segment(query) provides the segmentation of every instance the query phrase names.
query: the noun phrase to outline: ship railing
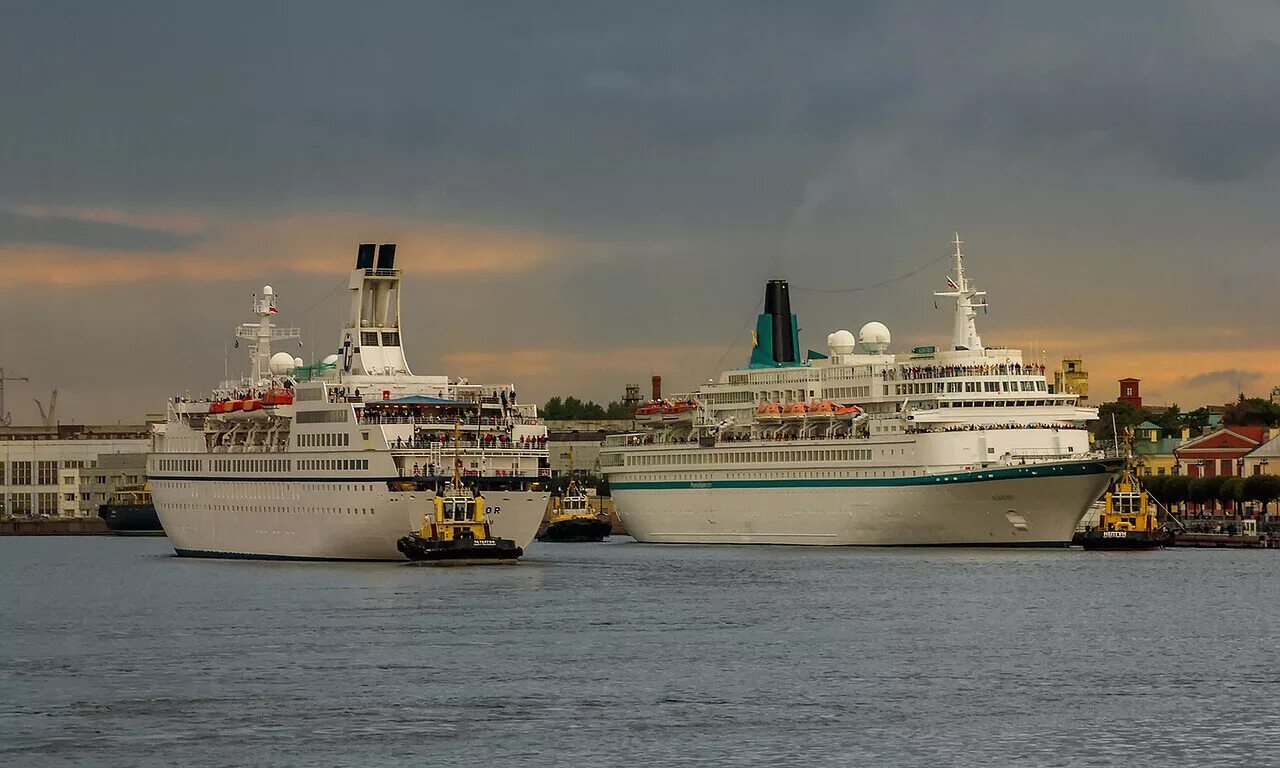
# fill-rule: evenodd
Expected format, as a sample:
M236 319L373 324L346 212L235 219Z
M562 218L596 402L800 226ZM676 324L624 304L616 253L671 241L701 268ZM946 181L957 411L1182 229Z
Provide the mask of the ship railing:
M499 417L467 417L458 419L445 417L425 417L410 415L385 414L372 412L365 409L362 413L358 423L366 425L419 425L452 426L456 423L464 427L479 427L508 428L516 423L528 424L528 420L516 421Z
M397 269L365 268L364 272L366 276L383 277L399 277L402 270Z
M461 440L455 443L460 450L493 453L503 452L526 455L545 454L547 450L545 441L540 442L511 442ZM451 452L455 446L454 441L392 440L388 445L393 452L430 451Z

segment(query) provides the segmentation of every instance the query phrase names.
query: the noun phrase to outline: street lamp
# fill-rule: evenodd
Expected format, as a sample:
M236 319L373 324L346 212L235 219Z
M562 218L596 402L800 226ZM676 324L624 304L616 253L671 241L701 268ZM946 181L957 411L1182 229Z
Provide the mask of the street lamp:
M1242 456L1236 460L1237 470L1237 477L1243 481L1245 461L1244 457ZM1236 500L1234 507L1235 507L1235 517L1239 518L1243 516L1243 500Z

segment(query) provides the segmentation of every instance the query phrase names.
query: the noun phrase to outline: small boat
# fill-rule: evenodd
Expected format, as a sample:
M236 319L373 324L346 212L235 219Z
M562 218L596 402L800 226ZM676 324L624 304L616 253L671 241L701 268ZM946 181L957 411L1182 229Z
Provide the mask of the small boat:
M570 447L569 458L569 482L563 495L552 499L552 510L546 529L537 537L539 541L558 542L602 542L612 531L612 526L608 519L596 514L591 508L589 498L578 488L573 472L573 453Z
M415 564L432 565L459 565L514 564L524 552L513 540L493 537L485 512L485 501L482 495L476 494L462 482L462 462L457 450L460 425L455 425L455 465L453 477L444 490L433 498L432 511L425 516L420 530L397 540L397 549Z
M1098 524L1084 532L1080 539L1085 550L1149 550L1162 548L1171 542L1172 536L1158 521L1150 499L1127 464L1125 469L1110 491L1105 496L1104 508L1099 515Z
M766 403L759 406L756 410L757 416L763 419L776 419L780 417L782 413L782 407L776 403Z
M787 419L796 418L805 418L808 414L808 409L804 402L789 403L783 408L782 417Z
M98 516L103 520L110 531L119 535L164 535L164 531L152 502L149 485L144 484L119 487L113 490L110 501L99 506Z

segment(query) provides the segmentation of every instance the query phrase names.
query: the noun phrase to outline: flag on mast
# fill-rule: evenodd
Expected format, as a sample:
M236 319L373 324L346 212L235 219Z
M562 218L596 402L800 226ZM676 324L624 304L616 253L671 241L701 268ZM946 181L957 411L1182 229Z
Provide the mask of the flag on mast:
M952 280L950 276L946 277L948 285L951 290L958 291L959 289L958 285Z

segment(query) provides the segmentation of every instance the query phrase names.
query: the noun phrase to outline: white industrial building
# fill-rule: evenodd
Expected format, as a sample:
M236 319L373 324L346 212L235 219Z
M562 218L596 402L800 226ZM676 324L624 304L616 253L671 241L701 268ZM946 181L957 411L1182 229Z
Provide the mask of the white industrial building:
M100 504L106 501L115 486L145 482L146 455L150 449L150 428L144 425L59 425L52 427L0 427L0 517L13 518L42 517L87 517L95 515Z

